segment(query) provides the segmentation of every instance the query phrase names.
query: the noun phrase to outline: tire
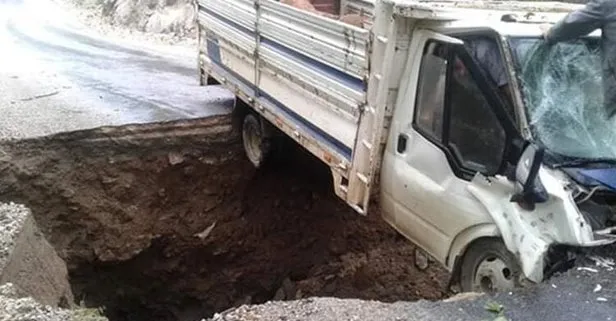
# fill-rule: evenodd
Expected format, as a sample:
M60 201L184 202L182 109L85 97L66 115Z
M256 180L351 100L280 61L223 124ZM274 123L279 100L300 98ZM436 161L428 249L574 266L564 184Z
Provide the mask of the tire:
M199 86L206 86L207 84L206 85L206 80L203 72L201 71L200 70L199 79Z
M270 147L271 143L269 138L264 135L263 128L261 121L258 117L252 113L247 113L244 118L242 128L242 137L244 149L247 157L256 168L260 168L262 166L270 151Z
M501 239L492 238L476 240L467 250L461 263L460 276L460 283L462 292L484 292L491 293L496 292L509 291L522 286L524 282L524 276L521 268L517 260L513 254L509 252Z

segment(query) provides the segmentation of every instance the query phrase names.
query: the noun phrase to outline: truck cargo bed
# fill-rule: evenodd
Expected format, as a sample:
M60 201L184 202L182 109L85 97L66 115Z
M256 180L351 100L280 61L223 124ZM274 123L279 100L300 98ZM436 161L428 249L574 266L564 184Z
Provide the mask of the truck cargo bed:
M252 0L225 1L221 0L200 0L199 5L199 23L206 26L202 52L211 62L211 74L223 76L231 86L236 86L240 92L251 93L265 109L272 110L273 118L285 118L298 126L296 134L325 143L330 152L345 162L350 162L356 133L360 107L365 103L367 65L366 46L368 42L368 31L333 20L320 17L274 1L261 0L257 10Z
M361 214L366 214L371 188L379 168L389 120L394 106L409 48L411 21L394 19L392 4L382 4L377 17L369 20L370 31L310 11L306 11L272 0L198 0L200 72L222 83L265 119L296 141L331 168L335 193ZM349 0L342 3L342 13L366 11L369 16L375 15L372 2L367 0Z

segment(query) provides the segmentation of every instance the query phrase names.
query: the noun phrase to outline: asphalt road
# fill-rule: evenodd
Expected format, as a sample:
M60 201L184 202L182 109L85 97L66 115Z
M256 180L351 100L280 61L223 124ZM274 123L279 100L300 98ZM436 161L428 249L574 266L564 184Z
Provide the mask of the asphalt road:
M264 305L246 306L224 312L208 320L215 321L247 321L251 320L270 321L286 320L291 321L329 321L348 320L393 321L612 321L616 319L616 266L612 258L598 262L591 260L579 262L578 266L541 284L513 292L478 296L465 294L450 301L428 301L384 303L372 301L348 300L329 298L312 298L288 302L269 302ZM503 318L498 318L496 313L489 311L488 306L502 307Z
M107 35L102 36L82 25L75 19L48 0L0 0L0 139L13 138L23 138L102 126L157 122L196 118L228 112L233 99L229 92L219 87L198 87L195 49L166 47L145 42L130 41Z

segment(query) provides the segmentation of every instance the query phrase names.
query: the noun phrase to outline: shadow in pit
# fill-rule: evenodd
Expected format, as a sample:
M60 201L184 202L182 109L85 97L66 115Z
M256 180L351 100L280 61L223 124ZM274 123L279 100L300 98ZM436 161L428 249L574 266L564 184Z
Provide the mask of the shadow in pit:
M0 158L0 200L21 202L31 208L39 225L68 265L76 299L91 307L104 307L111 321L138 320L195 320L240 304L264 302L273 298L287 300L311 296L329 296L389 301L442 298L447 295L444 271L437 269L418 271L412 263L414 247L381 220L377 211L367 217L358 216L332 193L329 169L291 142L286 145L285 155L262 170L255 171L243 155L241 145L230 131L230 120L221 116L202 120L197 125L181 123L101 129L60 135L27 142L4 142L0 147L6 157Z

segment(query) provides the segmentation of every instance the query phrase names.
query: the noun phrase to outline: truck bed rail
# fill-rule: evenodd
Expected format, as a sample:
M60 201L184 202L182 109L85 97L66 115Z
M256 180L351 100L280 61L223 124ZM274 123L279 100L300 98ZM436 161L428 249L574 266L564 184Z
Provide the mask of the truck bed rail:
M302 145L307 140L313 140L312 145L326 146L327 151L312 150L321 158L324 152L333 154L344 163L339 167L346 168L350 165L361 107L365 104L368 72L367 46L369 42L369 31L330 19L271 0L198 0L198 19L203 33L200 50L202 58L208 61L206 73L223 78L238 92L249 93L265 114L270 113L272 122L286 122L296 128L292 133Z

